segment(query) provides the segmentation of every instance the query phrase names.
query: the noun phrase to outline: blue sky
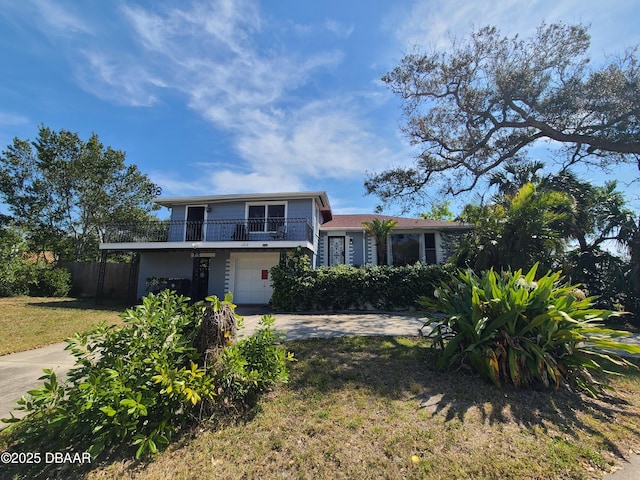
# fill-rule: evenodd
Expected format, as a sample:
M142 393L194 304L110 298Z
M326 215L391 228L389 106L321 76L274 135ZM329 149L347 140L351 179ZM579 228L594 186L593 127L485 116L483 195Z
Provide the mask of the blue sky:
M593 64L640 42L640 2L633 0L598 1L594 0L464 0L363 1L307 0L258 1L244 0L186 1L132 1L0 0L0 149L4 149L14 137L34 139L39 125L78 132L85 139L95 131L104 144L127 152L127 162L135 164L163 189L164 196L280 191L327 190L335 213L363 213L373 211L378 199L364 195L363 179L367 173L406 163L416 153L400 132L400 102L379 79L416 46L445 48L453 36L461 36L489 24L498 26L504 34L529 36L542 21L591 24ZM639 176L636 167L614 170L611 175L625 181ZM625 187L630 201L638 201L638 182ZM605 177L599 172L585 172L586 177L602 184Z

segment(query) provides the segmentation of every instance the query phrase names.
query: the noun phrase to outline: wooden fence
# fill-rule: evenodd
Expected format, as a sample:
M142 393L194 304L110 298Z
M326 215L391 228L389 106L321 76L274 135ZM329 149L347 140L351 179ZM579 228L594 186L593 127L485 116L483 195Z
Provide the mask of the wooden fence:
M70 294L77 297L95 297L98 283L98 277L100 266L100 262L70 262L63 265L71 274L72 286ZM128 299L135 296L136 292L129 292L129 281L132 264L128 263L106 263L105 280L103 294L103 298Z

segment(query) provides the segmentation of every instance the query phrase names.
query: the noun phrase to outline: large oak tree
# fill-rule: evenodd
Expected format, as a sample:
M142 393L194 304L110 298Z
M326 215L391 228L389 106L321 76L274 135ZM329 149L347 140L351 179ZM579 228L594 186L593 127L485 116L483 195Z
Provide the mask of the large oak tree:
M151 202L157 190L156 185L134 165L125 165L125 153L103 145L95 133L85 142L75 133L65 130L56 132L42 125L34 142L16 138L0 155L0 198L9 207L14 222L26 233L32 250L36 252L52 252L58 260L94 261L98 256L98 246L106 223L117 221L144 220L157 207Z
M454 41L451 50L407 54L395 69L382 78L403 101L406 124L404 130L412 142L421 149L412 166L396 168L370 175L365 183L368 192L378 195L384 203L408 196L414 198L434 187L445 193L456 194L474 189L480 179L489 177L497 168L525 161L529 147L545 144L554 148L562 169L575 164L586 163L605 168L622 163L640 162L640 68L636 50L632 49L599 68L590 67L588 55L590 40L587 28L581 25L543 24L531 38L503 37L495 27L483 28L462 41Z

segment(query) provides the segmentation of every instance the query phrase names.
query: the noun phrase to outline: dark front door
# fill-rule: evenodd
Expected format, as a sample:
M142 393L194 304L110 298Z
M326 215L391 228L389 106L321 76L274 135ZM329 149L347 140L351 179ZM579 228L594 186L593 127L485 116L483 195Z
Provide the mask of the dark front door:
M193 262L192 291L191 296L193 301L197 301L205 299L208 295L209 273L209 266L210 258L206 257L194 257Z
M205 207L201 207L187 207L187 213L186 232L185 241L203 241L203 227L204 223Z

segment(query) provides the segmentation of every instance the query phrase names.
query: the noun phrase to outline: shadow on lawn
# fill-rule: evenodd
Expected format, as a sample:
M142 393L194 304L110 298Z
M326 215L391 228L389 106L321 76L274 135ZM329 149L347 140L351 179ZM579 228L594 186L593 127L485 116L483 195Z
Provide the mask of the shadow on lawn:
M34 307L49 308L58 308L82 310L90 310L111 311L121 313L132 306L132 305L124 300L116 299L111 299L101 300L100 305L96 304L94 299L88 298L79 298L75 299L71 298L66 298L62 299L49 299L38 301L30 301L26 302L26 305Z
M517 424L520 428L544 432L552 440L558 435L569 435L578 440L582 431L599 439L602 446L619 457L624 457L627 452L620 451L615 440L608 437L606 432L598 430L598 425L615 423L631 438L640 436L640 415L637 407L615 394L597 400L566 391L548 391L499 389L475 375L461 371L435 372L434 367L434 354L429 341L397 337L342 337L288 342L284 344L286 349L293 352L297 361L290 366L290 380L286 388L298 392L303 399L321 396L356 386L368 389L376 395L387 399L413 402L431 418L441 418L446 422L459 422L462 426L472 421L478 424ZM33 465L26 470L17 466L0 466L0 478L10 478L14 475L24 478L84 478L90 468L132 458L122 452L114 452L113 456L82 468L73 468L69 465ZM226 423L221 417L219 425L250 422L260 410L260 405L245 410L242 417L229 416ZM186 429L174 437L176 445L188 441L193 431ZM144 464L145 460L132 462L126 469L132 472ZM620 417L635 419L620 426Z
M370 389L380 396L399 400L408 398L433 417L442 417L447 423L456 420L463 425L470 414L479 417L481 423L498 424L515 423L523 428L540 430L551 436L562 433L578 438L580 430L598 438L606 448L620 457L627 455L604 433L593 426L599 423L618 423L621 415L639 420L622 426L630 439L640 435L640 414L634 406L615 393L595 399L568 391L498 389L494 385L472 373L447 370L437 373L434 368L434 353L428 341L416 342L412 340L393 337L347 337L321 341L311 340L287 344L287 348L294 352L297 362L291 369L290 387L295 390L324 393L344 388L355 383ZM640 375L636 372L626 370L628 375Z

